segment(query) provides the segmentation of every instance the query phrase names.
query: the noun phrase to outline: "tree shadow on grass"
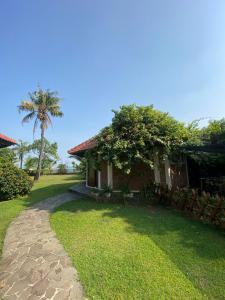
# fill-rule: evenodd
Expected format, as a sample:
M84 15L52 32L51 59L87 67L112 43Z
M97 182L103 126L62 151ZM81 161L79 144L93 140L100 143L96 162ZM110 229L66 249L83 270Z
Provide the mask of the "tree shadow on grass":
M126 222L127 226L126 231L132 232L147 236L185 273L188 269L188 264L197 264L201 261L207 262L219 259L223 259L225 262L225 239L224 232L214 227L189 218L174 210L158 207L153 207L153 209L147 209L138 207L130 206L125 207L121 205L106 203L97 203L91 199L77 200L75 204L71 202L57 208L56 211L81 212L87 212L93 210L102 211L102 218L121 218ZM191 260L189 261L185 261L186 256Z
M158 207L152 211L141 208L129 208L129 214L125 208L118 208L104 214L104 216L115 218L123 218L129 226L127 229L130 232L134 232L148 236L169 255L171 251L175 251L181 249L189 249L194 250L196 255L200 258L215 259L222 257L225 259L225 251L221 250L225 249L225 236L223 231L214 227L214 226L202 223L172 209ZM215 251L215 246L219 242L222 246L220 251ZM169 239L172 233L173 240ZM177 250L174 246L179 248Z
M173 210L160 207L153 207L152 209L130 206L126 207L122 205L106 203L98 203L94 200L90 199L83 199L73 203L71 202L57 208L57 211L79 212L88 212L92 210L102 211L101 218L118 218L125 221L127 225L126 230L130 233L137 233L149 237L168 257L182 272L188 276L191 281L196 285L195 281L204 280L212 285L216 283L224 286L225 268L225 250L225 236L223 231L211 226L189 218ZM211 267L208 271L208 265L215 263L217 267ZM199 270L199 263L201 267ZM217 262L219 259L219 265Z

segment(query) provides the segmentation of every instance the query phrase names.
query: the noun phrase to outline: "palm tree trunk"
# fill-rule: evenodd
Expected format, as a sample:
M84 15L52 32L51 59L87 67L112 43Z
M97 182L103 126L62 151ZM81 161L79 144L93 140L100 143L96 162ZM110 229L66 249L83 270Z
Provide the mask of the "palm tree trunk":
M38 164L37 171L35 177L35 181L39 180L40 174L41 176L42 163L44 151L45 141L45 136L44 138L45 130L43 124L41 127L41 147L39 155Z

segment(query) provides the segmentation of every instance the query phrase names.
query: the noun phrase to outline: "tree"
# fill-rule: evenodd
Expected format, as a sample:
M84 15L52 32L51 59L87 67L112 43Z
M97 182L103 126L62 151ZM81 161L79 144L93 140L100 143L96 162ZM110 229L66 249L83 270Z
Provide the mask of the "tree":
M26 160L24 166L25 164L25 169L28 170L32 170L37 169L38 163L38 157L36 157L28 156Z
M213 145L218 144L225 144L225 118L223 118L219 120L214 120L210 121L207 127L205 127L201 130L202 140L204 144L209 144Z
M156 152L162 155L168 154L187 142L189 138L189 131L183 123L179 122L166 113L161 112L153 108L153 106L145 106L129 105L127 106L122 106L119 111L114 111L114 116L111 125L102 130L97 137L97 148L91 151L89 155L95 155L95 158L100 157L111 162L118 168L123 170L128 174L130 173L133 162L140 161L153 168L154 158Z
M59 103L62 100L57 96L57 92L53 92L49 90L43 90L39 88L38 90L33 92L34 93L29 93L29 100L22 101L18 108L20 112L28 112L28 114L23 118L22 123L28 122L34 120L33 134L40 123L41 135L41 145L38 160L37 172L36 173L35 180L38 180L40 176L44 151L45 143L45 132L49 125L52 124L51 117L62 117L63 115Z
M78 168L79 165L76 163L76 160L74 156L72 155L70 155L69 158L72 159L72 163L71 161L73 172L76 172Z
M57 151L58 151L58 147L57 143L51 143L46 139L44 139L44 146L42 163L41 168L42 170L45 169L51 170L53 165L57 163L57 161L59 158ZM30 146L30 150L35 154L35 157L33 157L29 156L26 161L25 164L26 169L36 169L38 166L38 160L39 160L38 156L40 152L41 146L42 143L40 139L39 140L35 140Z
M58 166L58 173L61 174L66 174L67 172L67 168L66 164L60 163Z
M77 166L76 162L74 161L72 161L72 167L74 172L76 172Z
M23 140L19 140L19 142L13 149L17 155L19 159L20 163L20 167L22 170L23 166L23 162L25 154L27 154L30 150L30 145L26 142L21 141Z

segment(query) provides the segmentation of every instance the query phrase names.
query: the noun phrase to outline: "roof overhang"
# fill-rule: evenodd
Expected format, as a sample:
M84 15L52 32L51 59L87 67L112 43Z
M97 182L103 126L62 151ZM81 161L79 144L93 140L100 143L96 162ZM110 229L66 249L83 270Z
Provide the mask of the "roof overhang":
M94 137L76 146L69 150L68 149L68 154L72 155L78 158L78 159L84 157L86 151L92 149L96 147L96 138Z
M16 140L10 138L2 134L0 134L0 148L2 148L9 147L9 146L17 144Z

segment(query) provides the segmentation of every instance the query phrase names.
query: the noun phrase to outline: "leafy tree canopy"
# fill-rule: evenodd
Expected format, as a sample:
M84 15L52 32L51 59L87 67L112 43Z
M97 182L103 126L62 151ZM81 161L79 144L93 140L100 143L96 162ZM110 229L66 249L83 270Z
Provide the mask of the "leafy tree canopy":
M199 164L200 164L202 168L213 167L216 169L222 169L225 164L225 152L219 151L217 150L217 146L225 145L225 118L223 118L219 120L213 120L208 123L208 125L202 128L199 128L198 121L191 122L194 124L193 128L197 133L198 138L202 147L203 151L198 151L198 149L188 155L193 159ZM209 148L207 149L211 149L211 152L205 151L203 150ZM200 144L196 143L194 144L198 146Z
M67 168L66 164L62 163L60 163L57 168L58 168L59 175L60 174L66 174L67 172Z
M59 158L57 151L58 151L58 147L57 143L51 143L46 139L44 139L44 147L42 163L42 169L51 169L52 166L56 163ZM41 139L37 140L35 140L30 146L31 151L35 154L35 157L33 157L29 156L26 161L25 164L26 169L36 169L37 167L39 158L38 157L42 143Z
M40 88L32 93L29 93L29 100L22 101L18 108L20 112L25 112L28 114L23 118L22 123L27 122L34 120L33 133L36 129L39 123L40 124L41 134L41 145L40 149L37 170L35 180L38 180L40 176L44 151L45 132L49 125L52 124L51 117L62 117L63 113L61 110L60 104L61 99L57 96L58 94L57 92L53 92L49 90L43 90Z
M140 161L152 167L153 166L154 156L156 151L161 154L165 154L175 150L180 146L192 140L194 135L192 131L187 128L184 124L176 120L167 113L162 112L153 108L153 106L145 106L130 105L126 106L122 106L119 111L113 110L114 114L111 125L103 129L97 137L97 147L94 151L95 156L100 155L103 159L111 161L117 168L122 169L127 173L130 172L132 164L136 161Z
M201 130L202 140L204 144L213 144L211 145L220 144L225 144L225 118L221 118L223 119L210 121L207 127L205 127Z
M19 140L17 145L13 148L13 150L18 157L18 158L20 162L20 167L22 170L23 166L23 161L25 156L30 150L30 144L24 141L20 140Z

